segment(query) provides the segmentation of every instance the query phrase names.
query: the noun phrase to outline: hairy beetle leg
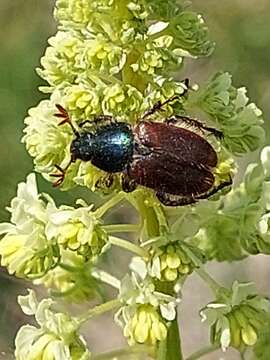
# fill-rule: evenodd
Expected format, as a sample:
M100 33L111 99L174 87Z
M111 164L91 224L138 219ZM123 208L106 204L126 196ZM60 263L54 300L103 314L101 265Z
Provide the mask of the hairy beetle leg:
M209 127L197 120L186 116L176 115L174 115L167 119L166 118L166 123L168 124L175 125L178 123L185 123L193 127L202 131L206 131L214 135L217 139L222 140L224 137L223 132L219 130L211 127Z
M230 175L229 178L229 179L220 183L219 185L215 186L209 191L207 193L196 196L196 199L200 200L201 199L206 199L212 196L224 188L232 185L232 179Z
M66 172L69 167L73 161L71 159L64 169L62 168L58 165L54 165L55 167L59 172L57 173L50 174L51 177L54 177L59 179L54 182L53 183L53 187L57 187L62 184L65 178Z
M170 194L163 192L157 192L156 195L159 200L163 205L168 206L184 206L196 203L198 200L207 199L226 187L232 185L232 180L231 175L228 180L223 182L216 186L215 186L209 191L203 194L195 196L186 196L182 197L174 196Z
M197 201L194 197L190 196L181 197L175 196L175 197L170 194L163 192L157 192L156 195L159 200L163 205L168 206L184 206L196 203Z

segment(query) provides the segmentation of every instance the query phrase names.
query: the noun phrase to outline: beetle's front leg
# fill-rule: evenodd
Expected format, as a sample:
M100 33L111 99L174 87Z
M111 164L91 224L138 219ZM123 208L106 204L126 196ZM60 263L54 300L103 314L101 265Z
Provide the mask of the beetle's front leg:
M87 119L88 120L85 120L79 124L79 127L82 128L87 124L89 124L91 126L100 124L102 122L108 122L109 124L113 123L117 122L116 121L113 117L109 115L104 115L102 114L95 117L91 120Z

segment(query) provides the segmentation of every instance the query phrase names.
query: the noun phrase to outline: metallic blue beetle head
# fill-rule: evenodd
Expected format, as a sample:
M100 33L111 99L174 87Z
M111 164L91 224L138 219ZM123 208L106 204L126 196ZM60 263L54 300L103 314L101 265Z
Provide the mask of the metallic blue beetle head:
M70 148L72 162L76 162L76 159L80 159L84 161L88 161L92 159L93 153L93 146L95 135L89 132L85 133L83 133L78 135L72 142Z

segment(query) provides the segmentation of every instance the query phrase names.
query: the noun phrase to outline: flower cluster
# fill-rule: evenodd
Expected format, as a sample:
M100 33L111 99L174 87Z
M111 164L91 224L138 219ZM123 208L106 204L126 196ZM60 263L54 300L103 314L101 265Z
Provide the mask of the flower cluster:
M0 233L5 235L2 239L0 245L1 265L7 267L10 274L16 273L17 276L26 277L34 277L42 275L48 271L57 261L57 251L54 246L54 243L50 241L46 238L45 230L47 222L46 206L37 191L35 176L32 174L28 176L26 183L20 183L18 186L17 196L12 201L8 209L11 214L11 223L2 223L0 227Z
M9 210L11 213L11 223L2 223L0 226L0 232L5 235L0 243L1 265L8 268L9 273L26 278L42 278L49 272L46 281L52 277L59 276L59 271L58 266L65 264L70 267L80 264L80 267L85 270L84 265L87 262L95 263L100 255L108 248L108 234L102 229L101 220L97 218L92 210L93 206L89 206L82 201L78 201L79 207L75 209L71 207L65 206L56 207L54 201L46 194L40 195L38 193L36 181L34 174L30 174L27 178L26 183L19 183L17 195L12 201ZM63 290L66 290L63 281L61 286ZM69 284L72 278L69 273ZM87 269L88 279L90 275ZM64 271L60 269L60 274ZM82 284L83 276L80 281Z
M162 281L173 282L178 280L182 277L189 274L193 271L194 265L191 260L188 256L185 251L181 246L181 244L175 243L169 243L169 245L162 246L157 249L154 249L153 254L151 270L153 276L155 276Z
M136 343L154 345L159 341L165 340L167 336L167 327L170 321L174 320L176 316L176 306L180 300L172 296L157 291L153 279L149 276L146 263L140 258L134 257L130 265L131 273L124 277L121 283L119 297L124 304L116 314L115 318L117 322L123 329L124 336L127 337L128 341L131 345Z
M232 287L231 293L222 300L210 303L201 311L202 321L207 321L211 328L211 341L214 343L219 343L224 351L230 346L234 347L243 352L247 346L252 346L256 344L260 332L264 327L267 320L270 316L270 303L268 299L258 295L257 296L252 284L248 283L239 284L236 280Z
M253 151L263 144L265 139L265 135L262 126L263 123L261 110L257 108L254 103L249 103L249 99L246 94L246 89L242 88L236 89L232 84L231 74L226 73L219 73L211 79L205 88L200 89L197 94L193 94L192 102L198 103L198 106L217 124L224 134L224 146L233 154L240 155L249 151Z
M16 359L21 360L47 359L56 360L64 359L81 360L88 360L92 356L86 346L84 339L78 334L79 322L75 319L66 314L55 312L52 308L54 302L50 299L43 299L39 304L34 293L31 289L27 296L19 296L19 303L23 311L27 315L34 315L37 323L38 327L30 325L25 325L21 327L17 334L15 342L15 353Z
M196 220L200 222L205 222L208 226L201 226L199 230L193 239L194 243L204 251L209 259L228 260L240 259L250 254L255 254L260 253L269 254L270 249L268 223L269 215L269 151L269 147L265 147L261 153L261 161L258 163L250 164L246 171L243 182L226 196L223 200L199 205L196 209L196 213L200 218ZM222 235L223 241L220 241Z

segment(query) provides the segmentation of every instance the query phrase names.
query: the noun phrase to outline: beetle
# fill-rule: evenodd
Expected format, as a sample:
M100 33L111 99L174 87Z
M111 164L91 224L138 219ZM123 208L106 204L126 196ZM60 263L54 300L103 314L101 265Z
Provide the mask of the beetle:
M156 113L163 110L166 105L176 100L179 96L175 95L162 103L160 101L145 113L136 125L132 126L126 123L117 121L114 117L107 115L100 115L92 121L86 120L79 125L82 131L77 131L71 121L68 113L60 104L56 105L58 112L54 115L61 119L60 125L67 123L72 127L74 138L71 143L70 150L71 156L70 161L64 169L56 165L59 172L50 175L58 178L54 183L54 187L59 185L63 182L67 168L78 159L82 161L89 161L95 166L108 173L107 183L108 188L112 183L114 173L121 173L121 182L123 191L132 192L139 185L152 189L162 204L168 206L181 206L194 203L201 199L206 199L225 187L232 184L231 178L216 185L214 171L218 162L217 153L211 144L202 135L203 131L212 134L220 140L223 136L222 132L216 129L205 125L199 121L185 116L173 115L161 122L153 121L152 116ZM85 124L96 125L94 130L85 129ZM180 123L185 123L189 127L178 127Z

